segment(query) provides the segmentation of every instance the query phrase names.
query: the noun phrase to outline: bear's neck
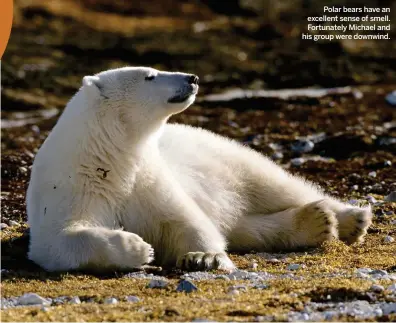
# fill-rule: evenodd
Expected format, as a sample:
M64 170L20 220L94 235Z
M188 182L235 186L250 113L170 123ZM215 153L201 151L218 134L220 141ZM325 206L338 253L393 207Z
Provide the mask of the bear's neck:
M86 134L81 142L81 154L79 158L79 167L80 173L89 183L95 191L101 190L109 191L115 196L121 198L131 193L134 187L136 176L145 160L151 159L153 155L158 155L158 141L166 121L164 120L155 125L150 128L146 127L140 129L136 127L132 126L133 131L125 127L122 123L112 119L106 120L107 117L114 118L113 114L107 116L105 115L95 116L87 126ZM107 127L103 125L112 125Z

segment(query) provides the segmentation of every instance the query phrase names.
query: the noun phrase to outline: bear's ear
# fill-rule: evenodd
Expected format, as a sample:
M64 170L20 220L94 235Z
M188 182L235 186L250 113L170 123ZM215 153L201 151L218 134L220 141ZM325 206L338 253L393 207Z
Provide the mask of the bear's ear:
M100 96L107 98L104 94L103 91L103 86L99 77L97 76L85 76L83 79L83 86L86 92L90 97L91 98L96 98Z

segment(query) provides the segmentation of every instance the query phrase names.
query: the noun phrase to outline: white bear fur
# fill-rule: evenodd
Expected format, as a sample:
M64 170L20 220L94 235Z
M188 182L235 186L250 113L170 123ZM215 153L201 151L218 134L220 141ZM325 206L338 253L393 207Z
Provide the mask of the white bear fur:
M68 104L58 122L40 149L35 159L27 195L27 209L31 238L29 258L48 270L66 270L90 267L104 270L110 268L128 269L141 266L152 261L154 256L159 264L202 269L217 268L231 270L235 267L225 253L227 249L240 251L286 249L304 246L315 246L326 240L338 237L350 243L362 240L371 221L371 209L352 207L324 194L320 188L287 172L264 156L236 142L205 130L184 125L166 123L169 117L186 109L194 100L197 86L188 87L187 74L162 72L149 68L139 67L116 69L85 77L81 88ZM187 89L194 92L182 103L168 103L169 98ZM146 80L146 76L154 76L154 80Z

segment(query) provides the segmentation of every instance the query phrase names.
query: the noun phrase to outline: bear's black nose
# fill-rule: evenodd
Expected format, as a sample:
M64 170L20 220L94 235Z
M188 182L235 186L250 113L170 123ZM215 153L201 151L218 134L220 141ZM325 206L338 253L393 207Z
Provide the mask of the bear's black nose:
M198 85L199 81L199 77L195 75L191 75L189 76L188 77L188 83L190 84L194 84Z

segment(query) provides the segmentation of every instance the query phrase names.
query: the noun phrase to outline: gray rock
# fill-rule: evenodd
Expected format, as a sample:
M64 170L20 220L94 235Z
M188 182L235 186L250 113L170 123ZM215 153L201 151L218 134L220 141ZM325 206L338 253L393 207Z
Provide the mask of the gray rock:
M385 96L385 101L389 104L393 106L396 106L396 90L391 92Z
M390 236L386 236L384 239L385 244L386 243L390 243L394 242L394 238Z
M274 152L271 156L272 159L274 160L278 160L283 158L284 156L282 152Z
M371 291L378 293L382 292L386 289L383 286L379 285L372 285L370 288Z
M190 281L185 279L181 279L183 280L180 280L178 285L175 291L182 292L190 293L197 290L199 289Z
M289 270L297 270L301 268L303 268L303 266L299 264L291 264L287 266L286 269Z
M160 279L152 279L147 286L149 288L158 288L162 289L167 287L168 286L168 282L166 280Z
M375 178L377 174L376 173L375 171L371 171L373 172L369 172L368 175L369 176Z
M386 303L381 306L381 310L382 309L384 315L390 315L388 314L396 313L396 303Z
M8 225L5 223L1 223L0 226L1 231L2 230L8 228Z
M300 139L291 144L291 149L293 152L300 153L306 153L312 151L315 145L314 144L311 140L304 139Z
M292 158L294 159L290 159L292 160L290 161L292 165L297 167L303 165L301 164L305 163L306 160L303 158Z
M366 200L370 203L373 204L377 203L377 201L373 196L369 195L370 196L366 196Z
M119 301L115 298L113 297L109 297L104 300L104 304L117 304L118 302Z
M74 296L74 298L73 296L69 302L71 304L81 304L81 301L79 297L78 296Z
M127 302L136 303L136 302L140 302L140 301L139 297L135 296L126 296L125 298Z
M11 227L17 226L21 225L19 223L13 220L11 220L10 219L9 224Z
M370 275L374 275L385 276L389 275L387 274L389 273L385 270L372 270L370 273Z
M18 305L50 305L52 301L44 298L35 293L27 293L18 298Z
M392 191L390 194L385 197L385 201L390 202L396 202L396 191Z
M230 281L230 278L228 276L224 275L220 275L218 276L214 279L219 279L227 281Z
M389 291L393 293L396 293L396 284L393 284L387 287L387 291Z

